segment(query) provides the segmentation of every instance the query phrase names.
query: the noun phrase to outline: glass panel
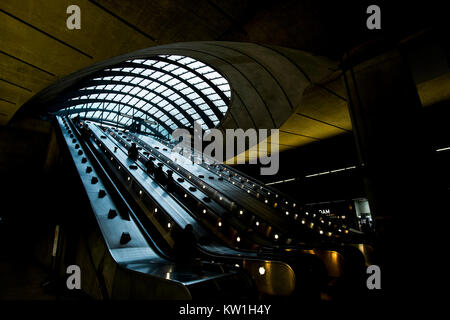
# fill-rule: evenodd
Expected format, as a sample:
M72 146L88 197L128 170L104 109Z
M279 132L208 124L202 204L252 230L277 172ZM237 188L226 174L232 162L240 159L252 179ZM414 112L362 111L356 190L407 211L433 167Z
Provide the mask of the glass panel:
M220 100L213 101L214 104L219 107L222 106L226 105L225 104L223 101L223 100L220 99Z
M114 101L118 101L118 102L122 100L124 96L125 95L119 94L117 94L113 99Z
M142 98L143 98L150 92L144 89L143 89L137 93L137 97L138 96Z
M123 78L123 82L130 83L133 79L133 77L129 76L127 76Z
M125 96L121 101L121 102L126 103L128 103L131 99L131 97L129 96Z
M191 100L201 97L196 93L194 92L192 93L188 95L187 94L187 98L191 99Z
M95 118L100 118L100 114L103 112L100 111L96 111L93 116Z
M168 110L170 114L175 115L179 113L179 111L177 109L173 108L172 110Z
M200 82L196 84L195 87L201 90L207 88L209 88L209 85L205 82Z
M152 81L148 79L144 79L139 85L143 87L147 87Z
M191 106L187 103L183 103L185 104L180 105L181 108L185 110L190 108Z
M205 75L205 76L207 79L211 79L221 77L220 74L214 71L215 72L213 72L206 74Z
M189 87L188 87L180 92L185 95L186 95L193 92L193 89Z
M131 79L131 83L135 84L139 84L143 79L138 77L135 77L132 81Z
M182 74L187 72L187 70L183 68L179 68L174 70L173 69L172 74L173 74L178 76Z
M198 98L192 101L194 102L194 103L198 105L204 103L204 100L202 98Z
M164 86L160 86L154 89L154 92L155 90L158 94L159 93L163 92L166 88Z
M202 93L206 95L214 93L214 90L213 89L208 87L209 88L207 88L203 90L202 89Z
M179 84L179 80L172 78L171 80L166 83L166 85L173 87L174 86L178 84Z
M153 99L156 95L154 93L150 92L149 94L144 97L145 99L149 101Z
M149 114L153 114L159 110L155 107L151 107L153 108L150 108L148 112Z
M153 72L154 74L154 70L149 69L145 69L141 74L141 75L148 76L152 74Z
M189 68L193 69L197 69L203 67L204 65L204 64L198 61L196 61L194 62L190 64L189 63Z
M140 74L145 71L149 69L143 68L134 68L136 69L132 70L132 73L139 74Z
M224 85L225 83L228 87L228 85L227 81L223 78L221 78L223 77L211 80L211 82L217 86ZM220 90L220 87L219 88Z
M137 98L133 98L128 102L130 105L134 105L139 101L141 101Z
M154 67L162 69L160 68L163 68L165 66L169 65L168 64L164 62L158 62L152 66L154 66Z
M135 107L138 108L140 108L146 104L146 102L142 100L141 100L137 103L136 103Z
M122 108L120 112L123 113L128 114L130 112L131 108L127 106L124 106L123 109Z
M181 78L187 80L185 79L189 79L195 77L195 76L192 72L189 72L185 73L180 76Z
M215 93L213 94L211 94L207 97L211 100L214 100L221 99L219 95Z
M204 81L200 78L198 77L194 77L192 78L187 80L188 82L189 83L193 85L203 82Z
M137 87L134 88L128 93L134 95L141 91L141 88Z
M184 58L179 60L178 62L182 64L187 64L195 61L194 59L187 57Z
M161 107L164 107L170 104L169 103L169 102L165 100L162 101L157 104Z
M170 89L167 89L163 92L162 92L164 96L168 97L171 96L174 92L174 91Z
M156 82L153 82L149 85L145 87L149 90L152 90L159 86L160 86L160 84Z
M203 74L209 72L213 71L212 70L210 67L206 66L196 69L197 72ZM192 67L191 64L189 67L193 68Z
M169 80L173 78L169 75L165 75L163 76L159 79L159 80L163 82L167 82Z
M155 98L151 100L152 103L157 104L163 99L159 96L156 96Z
M163 69L169 72L170 72L177 68L177 66L172 64L165 66Z
M169 55L167 56L159 55L160 57L164 57L171 60L175 61L179 60L183 58L183 56L175 55Z

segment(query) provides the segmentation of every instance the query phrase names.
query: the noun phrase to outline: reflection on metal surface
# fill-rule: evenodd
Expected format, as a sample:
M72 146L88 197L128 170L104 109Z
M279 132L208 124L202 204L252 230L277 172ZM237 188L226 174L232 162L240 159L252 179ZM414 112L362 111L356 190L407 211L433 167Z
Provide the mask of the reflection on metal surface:
M252 275L259 292L270 295L289 296L294 290L296 281L294 271L288 264L277 261L268 261L244 260L242 267Z
M355 245L364 256L366 266L371 265L373 261L373 251L374 251L373 247L367 244L355 244L354 247Z
M330 277L341 277L343 274L343 268L344 258L339 252L330 250L302 250L302 252L311 254L315 255L321 259L325 266Z
M91 160L82 161L71 144L69 127L66 120L58 117L57 120L61 129L62 136L66 141L68 149L80 178L92 207L92 211L98 223L98 227L88 231L86 246L81 248L80 259L86 258L82 255L87 254L86 248L92 253L91 259L98 261L103 260L105 264L111 267L104 270L105 285L113 290L106 292L107 296L98 296L97 290L90 290L90 285L82 284L86 293L94 297L117 299L127 299L134 297L145 299L192 299L191 295L185 284L180 281L168 281L156 274L146 273L138 273L126 266L130 263L138 263L148 266L156 264L171 268L171 263L158 256L151 248L133 220L107 219L108 211L104 208L109 208L118 211L116 204L108 194L100 199L95 196L97 188L105 188L101 179L94 188L90 183L92 175L99 176L93 169L86 173L85 166L92 167ZM117 236L119 230L127 230L132 236L133 241L123 245L118 245ZM145 284L144 290L136 290L141 283ZM157 290L164 286L164 291Z

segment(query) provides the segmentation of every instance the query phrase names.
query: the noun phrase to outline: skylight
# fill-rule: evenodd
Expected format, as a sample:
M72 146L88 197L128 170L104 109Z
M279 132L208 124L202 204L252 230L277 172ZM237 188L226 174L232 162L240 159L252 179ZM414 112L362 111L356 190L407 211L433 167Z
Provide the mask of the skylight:
M106 69L98 73L91 79L86 80L83 86L72 93L58 114L69 115L77 115L81 118L122 128L126 128L133 123L133 116L143 120L142 131L148 133L167 138L176 129L182 127L192 127L195 120L206 130L217 126L227 111L231 95L230 87L226 79L211 67L201 62L188 57L173 55L161 55L145 59L132 59Z

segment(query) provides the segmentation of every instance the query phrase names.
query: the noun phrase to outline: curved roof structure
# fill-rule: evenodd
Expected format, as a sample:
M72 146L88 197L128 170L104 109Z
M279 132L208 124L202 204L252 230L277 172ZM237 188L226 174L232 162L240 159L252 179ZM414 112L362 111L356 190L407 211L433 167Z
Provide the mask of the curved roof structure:
M303 51L286 48L249 43L204 41L177 43L146 48L100 62L71 74L38 93L23 106L15 115L17 119L26 114L38 116L57 112L63 109L102 123L125 127L133 123L133 117L143 120L148 132L165 138L175 127L188 126L194 121L199 121L204 129L215 127L222 131L229 129L279 129L279 141L275 141L280 152L342 133L348 133L351 129L344 89L339 78L338 63ZM257 146L246 154L250 159L256 155L256 149L265 151Z
M60 114L78 115L82 118L116 126L126 128L132 124L134 120L141 119L146 125L144 131L166 138L175 128L192 127L194 122L198 122L205 129L216 127L224 116L228 108L231 94L230 87L227 80L219 73L209 66L192 58L178 55L159 55L145 59L131 59L105 69L94 74L91 79L84 81L82 86L70 93L68 99L63 103L64 109L60 110Z

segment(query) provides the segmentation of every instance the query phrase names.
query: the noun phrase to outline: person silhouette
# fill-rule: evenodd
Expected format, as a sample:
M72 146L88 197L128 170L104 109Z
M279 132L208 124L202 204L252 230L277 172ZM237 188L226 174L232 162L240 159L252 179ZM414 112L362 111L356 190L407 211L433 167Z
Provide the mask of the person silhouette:
M175 190L175 184L173 176L173 171L171 170L167 170L167 191L172 192L176 191Z
M145 165L147 173L149 173L149 174L154 172L155 168L155 166L152 159L150 158L146 161Z
M196 256L197 252L197 241L192 224L187 224L182 231L175 235L174 240L175 241L174 246L174 252L176 261L183 264L191 264Z
M138 150L136 146L136 143L132 143L131 147L128 150L128 157L133 160L136 161L138 156Z

